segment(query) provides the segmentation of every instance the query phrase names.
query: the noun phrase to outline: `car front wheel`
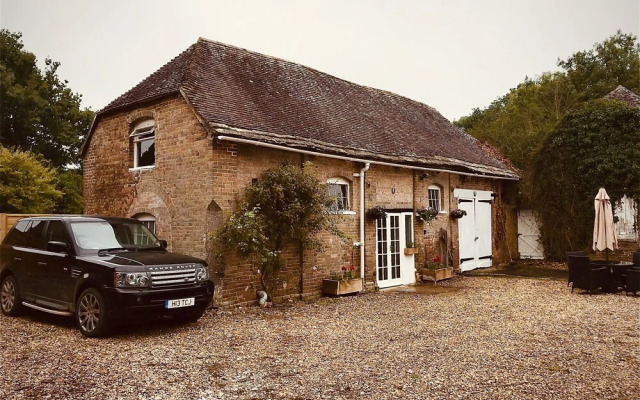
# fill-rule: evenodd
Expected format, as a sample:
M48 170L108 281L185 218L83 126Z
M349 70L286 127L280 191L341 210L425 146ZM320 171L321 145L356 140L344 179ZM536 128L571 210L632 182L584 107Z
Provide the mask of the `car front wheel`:
M93 288L88 288L83 291L77 300L76 311L76 320L78 328L83 335L90 337L95 337L103 335L108 332L109 326L107 319L105 302L103 297L99 291Z
M14 276L8 275L2 282L0 289L0 307L3 314L11 316L17 316L22 310L22 305L17 286Z

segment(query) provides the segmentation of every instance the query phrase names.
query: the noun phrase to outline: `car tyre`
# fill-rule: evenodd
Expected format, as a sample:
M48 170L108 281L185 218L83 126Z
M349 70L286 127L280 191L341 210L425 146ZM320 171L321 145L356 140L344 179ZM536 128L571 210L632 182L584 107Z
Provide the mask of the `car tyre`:
M78 328L82 334L88 337L96 337L104 335L108 332L110 327L106 313L106 305L102 294L97 290L93 288L86 288L78 298L76 306L76 321Z
M4 278L0 287L0 308L3 314L10 316L18 316L23 310L22 302L19 293L16 280L13 275L9 275Z

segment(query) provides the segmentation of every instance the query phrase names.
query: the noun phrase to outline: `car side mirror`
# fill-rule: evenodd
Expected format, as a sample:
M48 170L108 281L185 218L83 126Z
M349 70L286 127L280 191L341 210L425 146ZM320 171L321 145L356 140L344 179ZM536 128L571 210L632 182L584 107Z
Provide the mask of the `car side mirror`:
M166 249L168 246L168 244L166 240L159 240L160 243L163 248Z
M46 248L48 252L63 253L68 254L71 248L70 247L66 242L53 241L49 241L51 242L48 242Z

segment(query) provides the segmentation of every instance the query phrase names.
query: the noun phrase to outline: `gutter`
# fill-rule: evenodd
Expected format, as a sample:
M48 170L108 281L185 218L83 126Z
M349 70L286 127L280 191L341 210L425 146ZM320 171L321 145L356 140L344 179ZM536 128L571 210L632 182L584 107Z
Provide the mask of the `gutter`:
M219 135L216 139L223 141L227 141L265 147L270 148L327 158L331 158L360 163L380 165L434 172L442 172L468 176L486 178L512 180L519 180L519 177L497 176L474 173L469 173L445 169L429 168L393 163L356 158L300 149L248 139Z

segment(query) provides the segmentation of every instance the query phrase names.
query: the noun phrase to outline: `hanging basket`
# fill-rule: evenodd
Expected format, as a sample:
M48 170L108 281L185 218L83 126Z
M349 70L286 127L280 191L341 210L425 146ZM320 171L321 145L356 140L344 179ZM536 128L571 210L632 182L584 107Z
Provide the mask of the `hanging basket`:
M433 220L437 218L438 212L437 210L432 207L427 207L429 208L424 208L416 212L416 217L419 221L423 221L428 223Z
M450 217L453 219L457 219L462 218L462 217L467 215L467 213L465 210L459 209L455 209L450 212Z
M380 206L376 206L367 210L365 214L368 218L372 219L376 219L385 218L387 214L386 210L382 207Z

